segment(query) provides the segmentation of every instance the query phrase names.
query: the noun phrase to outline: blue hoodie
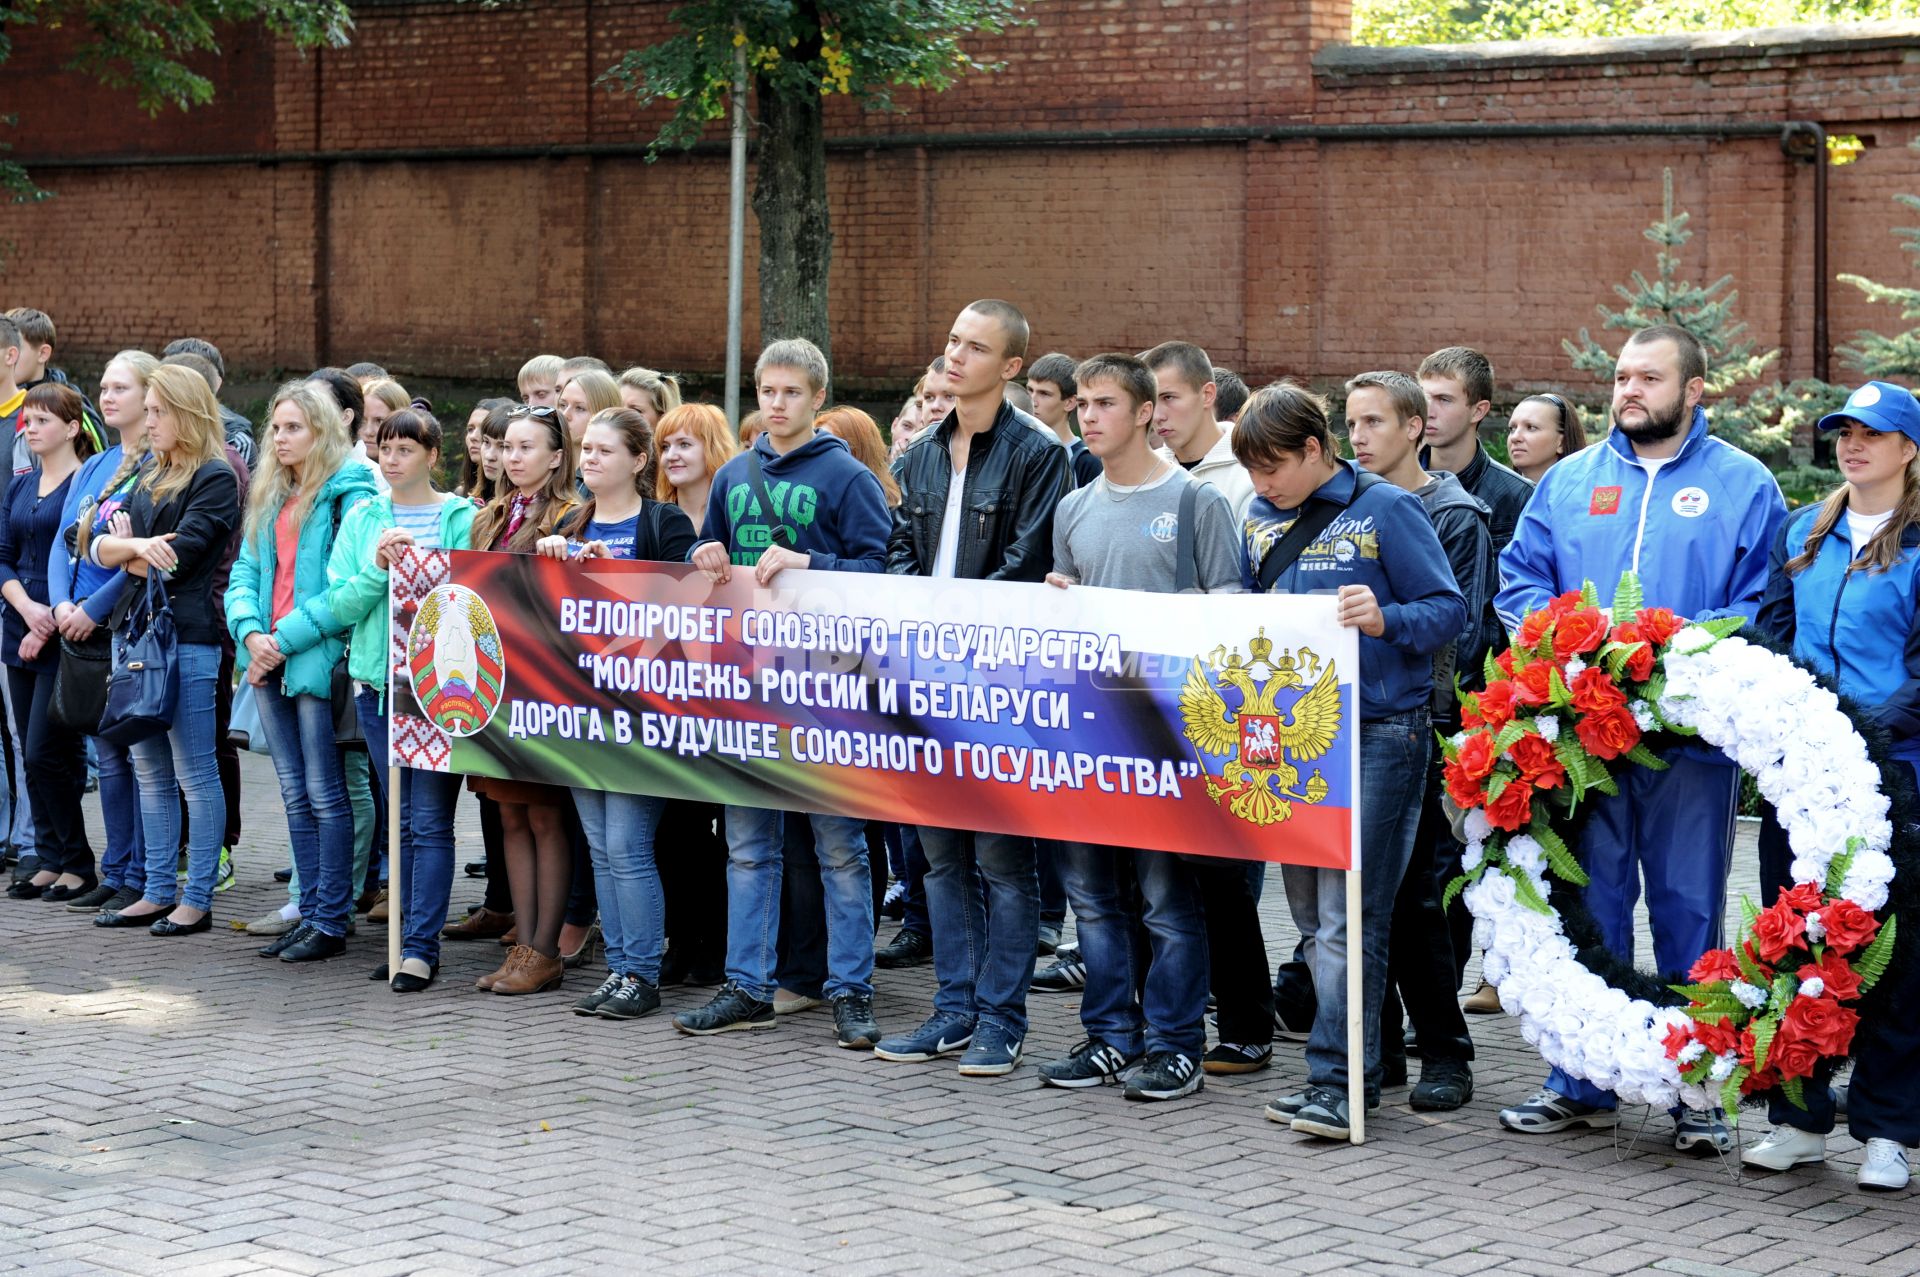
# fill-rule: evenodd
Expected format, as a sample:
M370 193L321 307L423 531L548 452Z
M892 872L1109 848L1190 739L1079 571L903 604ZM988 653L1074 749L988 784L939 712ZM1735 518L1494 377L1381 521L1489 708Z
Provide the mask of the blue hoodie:
M1786 563L1801 553L1822 509L1818 504L1797 512L1783 524L1771 550L1769 584L1758 616L1759 629L1789 648L1796 659L1833 682L1838 691L1859 701L1866 712L1893 737L1893 754L1920 767L1920 526L1904 529L1901 559L1885 572L1852 568L1856 555L1844 517L1822 540L1816 561L1793 576L1786 574Z
M1332 501L1345 509L1274 581L1272 593L1303 593L1334 590L1347 585L1369 586L1381 608L1385 625L1381 637L1359 635L1361 712L1363 721L1373 721L1423 708L1432 697L1433 655L1459 637L1466 624L1466 608L1446 554L1419 497L1390 483L1378 481L1356 495L1357 467L1344 459L1330 479L1315 491L1309 502ZM1246 515L1242 585L1258 594L1260 565L1299 515L1299 510L1280 510L1257 495Z
M753 497L745 453L730 460L714 475L700 544L719 541L736 566L752 567L773 543L771 527L784 525L792 535L783 545L808 555L810 569L884 573L891 518L880 482L837 437L821 432L786 454L776 453L764 432L755 442L769 499L774 506L774 521L767 520Z
M1500 560L1501 585L1495 608L1509 632L1556 596L1591 583L1608 600L1624 571L1637 572L1647 603L1695 620L1736 613L1754 620L1768 580L1768 553L1787 510L1777 484L1762 462L1709 434L1705 411L1697 407L1682 447L1675 456L1650 468L1620 430L1553 466L1542 478Z

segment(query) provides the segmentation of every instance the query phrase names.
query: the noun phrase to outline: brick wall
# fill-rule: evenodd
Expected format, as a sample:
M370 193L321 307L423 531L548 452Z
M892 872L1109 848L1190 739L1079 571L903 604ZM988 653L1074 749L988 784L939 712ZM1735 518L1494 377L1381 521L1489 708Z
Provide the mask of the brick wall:
M896 115L830 104L832 135L876 142L832 152L835 351L842 385L895 388L939 349L954 310L984 293L1015 298L1033 317L1036 350L1132 349L1183 336L1256 378L1286 373L1326 382L1369 367L1409 366L1434 346L1465 340L1489 351L1507 389L1570 384L1559 340L1591 322L1611 283L1652 262L1639 231L1658 214L1663 166L1694 219L1689 274L1737 276L1741 316L1796 376L1812 372L1812 166L1785 160L1772 137L1386 139L1297 135L1321 126L1817 121L1870 139L1865 160L1830 172L1830 269L1906 281L1912 273L1892 234L1895 192L1920 190L1920 25L1753 35L1386 51L1345 49L1346 0L1051 0L1022 28L977 49L1006 68L941 95L906 94ZM0 239L11 243L0 298L53 311L72 363L192 330L215 338L237 367L264 371L369 357L419 375L505 377L533 350L579 351L698 373L718 371L725 332L726 164L723 156L487 155L489 149L643 144L661 117L595 85L596 72L665 29L665 0L531 0L493 10L436 3L360 7L352 48L300 54L254 31L229 32L211 107L154 118L63 70L60 35L25 27L0 87L0 114L18 112L17 150L58 199L0 210ZM1831 286L1833 341L1897 321L1838 283ZM1048 133L1186 129L1188 141L1048 143ZM979 134L1020 134L1026 145L957 144ZM757 335L756 285L748 278L746 333ZM161 165L156 158L227 157L218 164Z

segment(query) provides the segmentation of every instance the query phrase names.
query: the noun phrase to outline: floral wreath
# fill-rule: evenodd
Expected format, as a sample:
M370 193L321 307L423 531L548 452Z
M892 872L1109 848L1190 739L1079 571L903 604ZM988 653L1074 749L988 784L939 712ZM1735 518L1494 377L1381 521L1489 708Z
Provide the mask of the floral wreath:
M1446 795L1464 812L1465 874L1448 886L1446 903L1461 893L1474 916L1487 979L1548 1063L1636 1103L1726 1108L1777 1091L1804 1108L1803 1086L1821 1065L1847 1056L1860 1018L1859 1002L1889 968L1898 928L1888 906L1895 870L1892 806L1865 736L1839 698L1788 657L1733 634L1744 622L1737 615L1691 624L1664 608L1643 607L1639 581L1625 573L1610 610L1602 610L1592 583L1525 617L1509 651L1487 661L1485 690L1462 695L1463 731L1441 742ZM1681 985L1655 980L1609 954L1577 890L1553 904L1549 875L1577 888L1589 880L1572 851L1589 793L1617 794L1612 770L1620 761L1664 770L1654 744L1691 736L1720 749L1753 777L1789 837L1794 885L1764 912L1746 900L1735 943L1702 956Z

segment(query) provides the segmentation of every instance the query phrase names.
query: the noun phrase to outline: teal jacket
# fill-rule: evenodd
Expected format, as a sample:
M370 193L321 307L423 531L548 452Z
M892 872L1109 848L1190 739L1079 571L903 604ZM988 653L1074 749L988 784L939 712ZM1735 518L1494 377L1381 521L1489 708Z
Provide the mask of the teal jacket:
M374 688L384 700L388 672L386 659L390 638L388 600L389 572L375 564L374 547L381 533L395 525L391 496L383 493L353 507L343 522L328 565L327 607L338 621L352 627L349 643L348 666L351 677ZM439 530L440 550L469 550L472 524L477 511L472 502L449 494L441 507Z
M245 641L254 633L270 633L285 656L281 685L284 695L331 696L332 669L342 656L348 624L335 616L329 604L328 563L339 527L354 505L376 492L371 470L349 457L325 483L301 527L296 551L294 608L274 626L270 618L278 549L270 525L261 535L246 535L233 567L226 597L227 624L238 648L236 665L244 671L251 659Z

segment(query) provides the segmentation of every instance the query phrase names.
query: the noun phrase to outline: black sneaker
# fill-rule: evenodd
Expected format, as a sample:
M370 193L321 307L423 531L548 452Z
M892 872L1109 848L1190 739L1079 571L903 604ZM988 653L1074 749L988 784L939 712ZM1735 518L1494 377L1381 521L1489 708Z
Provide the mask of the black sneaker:
M294 945L303 941L312 930L311 925L303 922L257 951L258 956L266 958L276 958Z
M1310 1097L1308 1091L1275 1097L1265 1105L1264 1114L1268 1120L1289 1125L1295 1116L1307 1105ZM1382 1105L1378 1093L1368 1093L1365 1099L1367 1111L1371 1113L1378 1111Z
M876 951L874 955L874 966L885 969L901 969L922 965L930 961L932 954L931 939L915 931L902 928L888 945Z
M1274 1019L1276 1036L1289 1041L1305 1042L1310 1038L1313 1016L1299 1008L1277 1000L1275 1004Z
M1204 1074L1198 1059L1177 1051L1161 1051L1148 1056L1144 1064L1125 1085L1124 1098L1136 1101L1165 1101L1183 1098L1201 1090L1204 1084Z
M1424 1111L1452 1111L1460 1108L1473 1097L1474 1091L1472 1074L1466 1061L1444 1057L1437 1057L1423 1062L1419 1084L1413 1088L1409 1101L1412 1108Z
M1067 1056L1041 1066L1038 1071L1044 1084L1064 1088L1082 1088L1120 1083L1124 1072L1139 1061L1140 1056L1127 1056L1117 1048L1097 1039L1089 1038L1077 1045Z
M279 960L285 963L299 963L324 961L344 953L347 948L345 938L330 935L310 926L306 936L298 942L285 948L279 955Z
M736 1030L767 1029L775 1027L776 1019L772 1004L755 999L732 981L727 981L704 1007L676 1014L672 1024L682 1033L701 1036Z
M283 883L291 882L292 874L291 868L283 868L274 871L273 877L276 882Z
M1251 1073L1269 1067L1273 1054L1271 1045L1266 1043L1248 1044L1221 1042L1203 1056L1202 1067L1206 1073L1218 1075Z
M1086 968L1077 948L1062 947L1056 950L1055 959L1049 966L1035 975L1030 986L1035 991L1051 993L1070 993L1084 989L1086 982Z
M1351 1136L1349 1103L1345 1091L1329 1087L1310 1087L1306 1095L1306 1102L1295 1114L1290 1124L1292 1130L1325 1139L1346 1140Z
M640 1018L658 1009L661 1003L658 989L636 975L627 975L614 994L599 1005L597 1013L601 1018L624 1020Z
M485 878L487 874L487 863L483 860L476 862L467 862L463 868L466 876L472 878Z
M623 975L617 972L610 972L604 981L596 988L580 998L573 1004L572 1009L577 1016L594 1016L601 1006L619 990L624 979Z
M831 998L839 1046L846 1049L870 1050L881 1040L881 1032L875 1020L872 994L845 993Z

